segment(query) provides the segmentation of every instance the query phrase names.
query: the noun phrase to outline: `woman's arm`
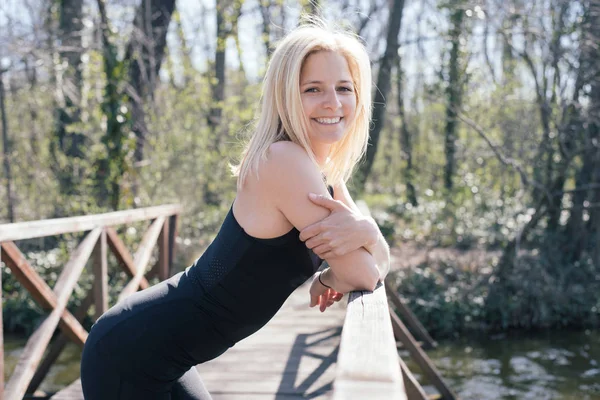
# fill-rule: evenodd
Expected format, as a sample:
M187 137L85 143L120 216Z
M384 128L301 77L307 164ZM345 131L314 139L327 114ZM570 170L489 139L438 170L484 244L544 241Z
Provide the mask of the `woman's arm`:
M374 219L369 216L365 216L365 220L367 224L364 231L369 234L370 240L367 241L364 247L374 258L378 269L380 273L380 280L383 281L389 272L390 266L390 251L389 246ZM339 200L350 208L358 213L362 214L360 210L352 198L347 188L346 184L343 182L334 188L334 199Z
M301 147L291 142L277 142L270 146L267 159L261 164L259 172L262 190L266 190L267 197L272 200L277 208L291 224L300 230L325 218L330 214L330 210L315 204L309 199L308 194L312 193L329 197L328 193L320 172ZM344 255L325 258L331 268L330 279L327 284L337 291L343 293L355 290L374 290L380 277L380 272L373 256L364 248L359 248Z

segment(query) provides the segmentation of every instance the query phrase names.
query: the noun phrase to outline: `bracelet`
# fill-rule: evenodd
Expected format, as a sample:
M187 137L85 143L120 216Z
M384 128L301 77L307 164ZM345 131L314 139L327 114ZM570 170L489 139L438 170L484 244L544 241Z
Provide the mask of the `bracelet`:
M321 284L326 287L331 289L331 287L325 284L321 279L321 275L322 275L324 271L321 271L318 276L318 279Z

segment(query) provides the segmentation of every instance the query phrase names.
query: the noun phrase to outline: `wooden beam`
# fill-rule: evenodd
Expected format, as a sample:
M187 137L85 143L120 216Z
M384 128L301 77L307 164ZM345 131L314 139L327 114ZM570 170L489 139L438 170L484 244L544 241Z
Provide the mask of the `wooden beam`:
M62 331L50 346L45 357L37 369L25 393L34 393L43 381L50 369L62 352L69 341L68 335L67 337ZM94 294L93 290L90 290L87 295L74 313L75 318L80 321L86 316L88 311L94 300Z
M56 308L57 302L57 297L55 293L39 276L27 261L14 243L10 242L5 242L1 244L2 251L1 255L2 259L11 270L16 279L26 288L42 308L49 310ZM88 333L68 310L64 310L59 323L60 329L67 334L72 341L81 346L84 344Z
M73 253L64 268L55 285L56 297L56 306L50 314L30 337L16 366L12 376L6 386L5 400L21 400L29 384L54 331L57 326L66 307L69 298L86 263L89 258L102 231L102 228L97 228L90 232Z
M2 313L3 307L2 276L2 266L0 262L0 399L4 398L4 348L3 335L4 337L3 326L3 317ZM0 261L2 258L2 249L0 245Z
M417 343L412 335L395 313L391 313L391 320L394 334L404 345L409 351L412 358L419 366L427 378L436 388L442 395L445 400L453 400L457 399L456 395L450 389L443 380L440 374L426 354Z
M176 239L178 234L179 222L179 216L180 215L176 214L168 218L169 220L169 270L172 271L175 256L176 248Z
M181 206L176 204L159 206L92 215L75 217L63 218L7 224L0 225L0 242L8 241L12 241L77 232L88 231L94 229L99 226L111 226L125 224L133 222L154 219L160 217L165 217L176 214L181 213Z
M133 259L126 247L122 241L118 236L116 231L110 227L106 227L105 230L107 234L107 241L110 248L113 253L123 268L126 273L131 277L135 276L136 271L136 267ZM140 282L140 287L143 289L147 288L150 286L148 281L143 277Z
M350 292L345 321L342 333L333 395L333 400L373 399L383 399L387 400L398 399L407 400L399 363L398 356L389 316L389 310L384 286L380 284L374 292Z
M390 300L396 309L402 316L412 331L422 340L425 345L425 348L437 347L437 343L432 339L428 332L408 306L404 304L398 295L394 290L388 281L385 281L387 295Z
M102 314L108 310L108 278L107 255L107 236L105 231L103 230L98 241L95 246L93 258L94 260L93 269L94 273L93 288L95 311L95 320L97 320Z
M168 278L170 274L170 263L169 261L170 255L169 238L170 240L169 229L170 225L169 220L165 220L159 239L159 245L158 268L158 278L162 281Z
M138 248L134 257L135 275L125 287L119 296L118 303L138 290L140 282L143 278L152 253L153 248L157 241L158 237L165 222L165 217L158 217L146 232Z
M428 395L424 391L422 387L412 374L402 359L399 356L399 361L402 373L407 396L408 400L429 400Z

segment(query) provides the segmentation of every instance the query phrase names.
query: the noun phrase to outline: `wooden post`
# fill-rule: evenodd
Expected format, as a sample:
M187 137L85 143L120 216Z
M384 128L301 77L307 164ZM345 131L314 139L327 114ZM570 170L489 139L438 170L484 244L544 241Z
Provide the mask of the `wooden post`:
M4 354L3 331L3 313L2 315L3 306L2 297L3 299L2 284L2 272L1 255L2 249L0 245L0 399L4 399Z
M176 247L176 239L178 232L178 226L179 216L180 215L176 214L169 217L169 258L168 262L170 271L171 269L172 271L175 254Z
M402 322L395 313L391 313L391 319L394 335L400 339L404 345L409 351L413 360L417 363L427 378L436 388L442 395L444 400L455 400L458 398L445 383L440 374L431 361Z
M429 400L429 398L421 386L418 382L414 377L400 356L399 361L401 369L407 396L408 400Z
M105 230L103 229L99 239L94 249L93 258L93 264L94 278L93 287L95 310L95 319L97 320L102 314L108 310L108 279L107 256L107 235Z
M386 291L389 298L396 309L402 316L413 332L423 341L425 345L424 347L436 347L437 343L433 340L427 331L414 314L410 308L403 303L398 295L387 281L385 281ZM390 312L394 312L391 308ZM397 336L396 339L400 339Z
M162 281L168 278L170 274L170 252L171 254L170 244L170 217L169 220L165 220L159 239L158 274L160 280Z

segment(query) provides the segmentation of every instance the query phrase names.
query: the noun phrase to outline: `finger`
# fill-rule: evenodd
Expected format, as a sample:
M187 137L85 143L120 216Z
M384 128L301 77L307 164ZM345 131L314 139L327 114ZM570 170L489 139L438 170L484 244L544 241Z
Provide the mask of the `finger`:
M326 303L327 303L323 297L324 296L320 296L320 302L319 307L321 312L324 312L326 308Z
M343 293L336 292L336 293L333 297L336 302L340 301L343 297Z
M327 245L323 244L312 249L314 253L322 259L326 259L322 255L326 254L330 249L331 248Z
M300 233L300 240L305 241L319 234L321 230L320 226L320 222L317 222L304 228Z
M317 305L319 301L318 296L311 295L310 298L310 307L313 307Z
M312 249L316 247L317 246L324 244L324 241L319 237L314 237L305 242L306 247L310 249Z
M314 203L321 206L325 207L333 211L334 210L339 209L342 205L342 203L329 197L322 195L311 193L309 193L309 199Z

